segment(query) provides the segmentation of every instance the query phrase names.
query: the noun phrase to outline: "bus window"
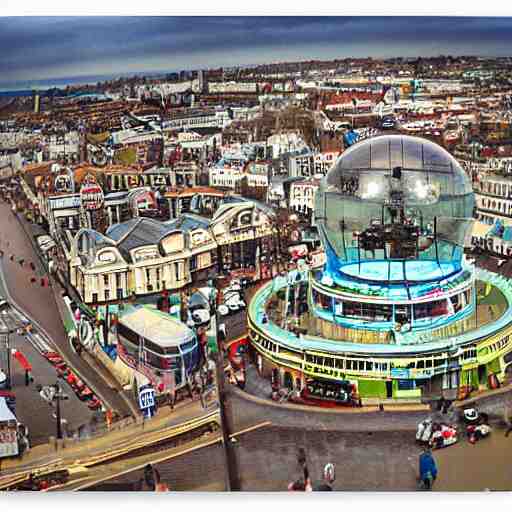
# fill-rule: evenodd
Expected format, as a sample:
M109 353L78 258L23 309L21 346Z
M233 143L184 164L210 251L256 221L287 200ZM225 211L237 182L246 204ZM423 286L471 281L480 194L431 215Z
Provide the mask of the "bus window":
M127 341L137 346L139 345L139 338L137 334L133 331L121 323L119 323L117 329L118 335L125 339Z

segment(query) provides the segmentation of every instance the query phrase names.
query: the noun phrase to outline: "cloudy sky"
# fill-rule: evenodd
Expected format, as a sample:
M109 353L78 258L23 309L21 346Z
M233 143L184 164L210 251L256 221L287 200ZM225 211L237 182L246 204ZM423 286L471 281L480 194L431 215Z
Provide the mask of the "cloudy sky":
M369 56L423 56L445 54L500 55L512 54L512 18L436 18L416 17L410 18L344 17L34 17L0 18L0 74L2 82L36 80L84 75L94 75L201 68L297 59Z

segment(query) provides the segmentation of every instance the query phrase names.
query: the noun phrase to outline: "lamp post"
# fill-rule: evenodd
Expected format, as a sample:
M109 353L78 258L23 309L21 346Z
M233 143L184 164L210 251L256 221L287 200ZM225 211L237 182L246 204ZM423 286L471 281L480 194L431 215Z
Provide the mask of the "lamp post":
M65 400L70 399L68 395L63 393L58 381L55 384L47 386L39 386L38 388L41 396L48 404L53 404L54 399L56 408L55 412L56 418L56 429L57 439L62 439L62 430L61 407L61 400Z
M11 354L10 339L10 335L16 331L14 330L6 330L1 332L3 345L3 350L5 354L6 364L6 368L7 372L6 377L7 377L6 386L9 391L12 387L11 378Z

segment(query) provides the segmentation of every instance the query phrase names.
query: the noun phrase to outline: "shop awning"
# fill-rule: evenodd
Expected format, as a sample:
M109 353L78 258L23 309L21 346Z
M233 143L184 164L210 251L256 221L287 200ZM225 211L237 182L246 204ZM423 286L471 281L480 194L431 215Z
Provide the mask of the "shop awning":
M42 235L37 238L37 242L39 246L43 252L46 252L56 246L55 242L50 236L46 235Z

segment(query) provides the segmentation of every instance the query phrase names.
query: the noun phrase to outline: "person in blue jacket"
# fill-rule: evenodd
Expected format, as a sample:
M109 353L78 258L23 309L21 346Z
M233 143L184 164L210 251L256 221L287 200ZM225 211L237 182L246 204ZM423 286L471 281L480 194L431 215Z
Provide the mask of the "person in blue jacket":
M425 490L431 490L434 481L436 480L438 471L437 468L436 463L432 455L430 448L426 447L419 457L419 466L420 482Z

